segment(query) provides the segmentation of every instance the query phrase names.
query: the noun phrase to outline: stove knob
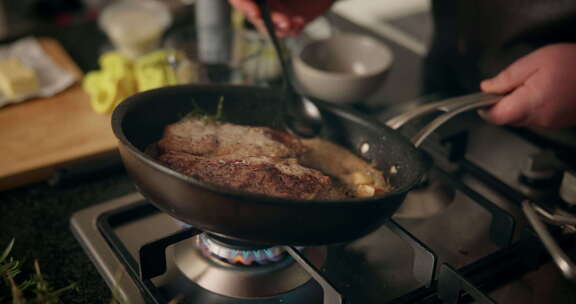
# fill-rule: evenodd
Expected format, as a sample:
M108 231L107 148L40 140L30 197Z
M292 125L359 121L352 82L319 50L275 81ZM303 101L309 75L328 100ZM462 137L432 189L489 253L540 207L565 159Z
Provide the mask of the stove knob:
M570 171L565 171L562 180L559 193L561 198L565 202L569 205L575 207L576 205L576 172Z
M559 184L561 175L561 167L557 158L552 152L542 152L530 156L525 162L520 174L519 180L525 185L536 188L544 188L552 186L556 186Z

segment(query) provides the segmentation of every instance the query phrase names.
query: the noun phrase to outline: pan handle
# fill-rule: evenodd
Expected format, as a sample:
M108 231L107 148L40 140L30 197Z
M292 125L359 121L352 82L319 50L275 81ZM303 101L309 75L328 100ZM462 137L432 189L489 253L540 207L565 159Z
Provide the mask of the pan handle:
M475 109L492 105L501 100L503 96L484 93L475 93L441 101L423 105L416 108L408 112L399 115L387 121L385 124L394 129L398 129L408 122L416 118L439 111L446 112L439 116L417 133L411 140L413 144L417 147L433 132L442 125L449 120L460 113Z

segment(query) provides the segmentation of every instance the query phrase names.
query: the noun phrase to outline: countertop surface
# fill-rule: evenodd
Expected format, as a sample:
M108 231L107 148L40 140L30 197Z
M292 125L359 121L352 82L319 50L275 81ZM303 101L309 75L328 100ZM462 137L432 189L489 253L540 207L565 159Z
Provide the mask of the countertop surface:
M78 284L78 291L68 292L63 297L63 303L109 303L111 298L110 291L98 273L96 269L73 236L69 228L69 219L73 213L91 205L106 201L134 191L132 183L125 173L117 173L97 180L87 181L77 185L59 188L54 188L45 183L41 183L0 193L0 247L4 248L9 241L14 238L13 256L24 262L22 278L32 273L34 259L38 260L43 273L48 281L56 288L63 287L73 282Z
M20 281L33 274L33 261L38 260L43 274L54 288L64 287L73 282L77 284L77 290L65 293L62 297L63 303L110 303L111 297L110 291L87 256L73 236L69 228L69 219L74 212L91 205L134 191L133 185L123 170L115 170L113 173L66 187L52 187L45 182L34 184L0 193L0 249L4 249L11 239L15 240L12 256L23 261L22 273L16 279ZM85 22L75 26L63 29L42 29L32 34L39 37L52 37L58 40L82 70L87 71L96 67L98 57L107 41L94 22ZM20 37L13 37L9 41Z
M32 273L34 259L38 260L45 277L56 287L63 287L74 281L78 284L78 290L66 293L63 297L63 303L109 303L111 298L110 291L83 250L73 236L69 228L69 220L73 213L89 206L135 191L131 181L124 171L120 170L109 174L64 187L53 187L44 182L0 193L0 249L4 248L12 238L16 239L12 255L24 261L22 278ZM82 70L87 71L97 67L97 59L108 43L94 22L88 22L55 31L47 29L34 34L41 36L54 37L62 44ZM389 44L395 53L395 68L391 73L385 86L371 104L378 106L378 101L387 102L392 100L401 101L419 96L419 71L422 60L420 56L404 49L399 45L380 37ZM374 33L360 28L340 18L338 22L347 30L363 31L375 37Z

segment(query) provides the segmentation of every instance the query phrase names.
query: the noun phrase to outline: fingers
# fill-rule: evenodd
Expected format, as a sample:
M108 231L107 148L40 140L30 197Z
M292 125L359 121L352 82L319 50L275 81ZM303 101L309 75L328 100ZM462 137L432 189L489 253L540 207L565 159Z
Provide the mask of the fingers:
M285 19L281 17L277 17L276 18L274 14L272 15L272 19L274 26L276 35L279 37L284 37L291 36L292 34L289 23L288 22L287 24ZM264 22L262 19L258 19L254 21L251 21L254 25L258 31L264 34L267 34L267 30L265 26Z
M256 20L260 18L260 13L258 7L254 1L250 0L229 0L230 4L236 9L246 16L250 21Z
M539 66L538 62L540 58L539 53L533 53L520 59L513 63L507 68L495 77L481 82L481 90L490 93L503 94L511 91L521 85L535 73L537 72Z
M269 3L272 14L272 18L274 22L277 29L277 33L283 36L293 36L299 34L303 25L298 31L299 25L296 21L299 18L297 13L293 11L291 7L286 5L284 1L270 1Z
M267 30L263 21L260 18L260 20L253 22L252 22L258 31L263 34L267 35ZM290 31L286 31L282 30L275 26L275 32L277 36L283 38L291 35Z
M528 118L531 110L529 101L534 96L527 87L521 87L505 97L495 105L488 109L478 111L478 114L484 119L496 125L512 125L519 126L524 124Z
M292 19L292 26L291 35L296 35L300 33L303 30L307 23L303 17L297 16L293 18Z
M490 122L500 125L506 124L518 126L552 129L574 126L576 121L576 110L575 93L576 74L573 63L576 62L576 44L557 44L544 47L526 56L514 63L491 81L486 81L481 84L483 91L493 93L508 93L505 97L490 109L478 112L481 116Z
M277 33L280 34L285 34L289 33L291 26L291 21L289 17L285 14L280 12L274 11L272 11L272 20L275 27Z
M297 35L304 26L304 22L298 20L298 17L291 19L289 10L279 1L270 1L271 18L275 28L276 35L280 37L284 37ZM256 29L262 33L267 33L258 5L252 0L230 0L230 4L247 17L248 20L255 25Z
M536 52L523 57L512 64L495 77L481 82L481 90L488 93L504 94L511 93L489 109L477 111L479 115L486 120L497 125L503 125L505 124L518 126L524 124L528 118L531 110L529 101L534 98L534 94L532 94L529 86L525 86L526 82L534 75L538 72L540 55Z

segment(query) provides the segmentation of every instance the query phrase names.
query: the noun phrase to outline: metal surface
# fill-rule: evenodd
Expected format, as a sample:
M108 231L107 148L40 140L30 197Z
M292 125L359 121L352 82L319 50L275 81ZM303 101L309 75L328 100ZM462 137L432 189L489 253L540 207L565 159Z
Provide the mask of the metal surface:
M429 175L433 172L429 172L426 181L421 185L419 185L408 193L404 201L398 210L394 215L395 218L414 219L430 217L446 210L454 200L455 189L440 179Z
M545 151L532 155L525 161L525 165L521 171L521 177L525 179L527 183L531 183L537 186L543 182L547 182L554 179L561 173L561 167L558 160L552 151Z
M576 266L574 263L559 246L540 219L537 214L534 207L534 203L527 200L522 202L522 208L528 220L550 253L554 261L564 276L568 279L576 283Z
M541 207L531 203L531 206L534 210L537 213L546 221L558 225L576 225L576 217L572 214L567 213L560 209L554 210L557 212L552 213L545 209Z
M560 188L560 197L568 204L573 206L576 205L576 172L569 171L565 171L562 180Z
M361 237L375 230L398 209L406 194L423 177L426 167L419 151L401 134L369 119L337 106L324 103L318 103L326 122L322 132L323 136L362 156L384 172L395 166L401 169L387 177L395 189L380 196L339 200L309 201L272 197L218 187L181 174L162 165L143 152L147 147L160 139L165 126L176 121L192 109L192 98L204 110L211 112L215 110L216 101L224 97L223 114L229 122L241 124L277 126L281 97L278 91L248 87L222 86L178 86L147 91L129 98L117 107L112 118L113 129L120 142L119 149L125 165L143 195L161 209L172 216L201 230L231 238L264 244L293 245L309 246L350 241ZM322 225L318 225L318 217L323 219ZM367 151L360 148L366 145L370 147Z
M153 241L142 246L139 251L140 278L144 280L150 279L158 276L162 274L166 271L166 256L165 252L167 247L169 246L190 238L202 232L194 228L190 228L177 232L157 240Z
M437 257L434 252L423 243L421 242L395 221L391 219L386 224L386 226L409 244L412 248L414 257L412 266L412 270L415 278L426 287L431 287L432 285L437 264Z
M158 294L158 300L169 300L180 295L184 298L180 303L253 303L254 300L244 300L218 296L190 282L174 263L174 245L167 248L167 269L166 273L154 279L148 284L139 280L138 271L138 253L141 246L159 238L162 234L169 235L182 229L181 223L172 220L169 216L158 211L150 214L141 210L153 208L143 203L141 195L135 195L133 200L123 199L107 204L108 208L89 208L84 212L90 214L89 222L94 224L87 226L81 243L92 243L104 240L104 236L112 234L117 236L117 240L126 250L112 251L110 245L100 248L90 247L90 256L106 257L97 261L108 263L112 261L125 265L124 271L119 275L130 280L131 284L118 283L110 286L122 291L126 289L139 295L138 288L145 290L139 297L131 296L129 303L139 303L145 299L150 300L148 294ZM384 226L367 238L344 247L329 248L326 263L322 268L323 274L337 283L337 288L345 291L352 303L381 303L418 287L420 283L413 276L411 248L406 242ZM322 292L321 287L313 280L292 291L257 303L322 303ZM98 229L94 222L104 214L113 214L109 219L116 223L106 229ZM108 273L100 272L108 280ZM114 218L122 218L121 222Z
M517 244L499 250L492 246L488 236L490 219L484 216L475 206L457 191L454 204L442 214L418 221L402 220L401 225L415 237L437 253L441 263L449 263L458 268L464 266L462 273L471 279L474 284L505 284L506 288L494 298L500 303L513 303L517 299L538 299L535 303L545 303L542 298L531 298L524 287L525 281L508 283L513 275L528 265L534 269L541 263L541 259L527 259L528 253L547 256L543 250L538 249L538 241L527 239L523 241L523 245ZM413 303L434 294L434 290L425 288L421 282L413 276L418 273L413 248L404 238L385 226L364 238L343 246L330 247L322 275L331 280L339 291L352 303L374 304L391 303ZM132 200L122 199L113 204L102 204L83 211L87 216L82 220L88 223L81 243L91 244L103 242L104 246L85 246L91 256L96 256L95 263L109 263L98 266L99 270L119 262L120 257L104 240L103 235L113 233L126 249L125 253L137 260L139 247L164 235L169 235L182 229L182 225L163 213L144 214L139 210L153 208L142 204L140 195L134 195ZM179 295L183 297L179 303L207 303L223 304L252 303L256 300L233 299L216 295L188 281L174 263L172 246L167 249L168 269L165 274L153 280L147 288L163 291L160 299L169 300ZM301 287L277 297L260 300L256 303L322 303L322 291L314 281L310 281ZM127 278L130 284L121 281L112 286L126 294L133 292L138 295L138 287L129 287L138 285L138 267L123 266L124 271L118 273L117 277ZM111 230L99 230L94 223L102 214L111 212L126 218L125 222L113 225ZM141 293L140 298L130 297L129 303L140 303L145 296ZM548 280L555 278L548 271L539 276ZM110 272L101 272L108 282L114 278ZM135 204L142 206L131 210L127 207ZM538 290L544 287L538 284L531 287Z
M429 135L445 123L457 115L461 113L495 104L499 99L499 97L488 96L487 99L479 99L474 102L466 103L462 103L461 107L456 107L448 111L435 119L428 124L417 133L411 140L416 147L419 147L425 139L427 139Z
M464 193L469 197L480 207L489 212L491 216L489 233L491 241L499 247L506 247L512 242L514 231L516 227L516 222L513 216L505 210L497 205L491 202L483 196L466 185L456 182L454 177L441 170L437 170L438 174L444 176L444 179L452 181L453 187Z
M245 266L231 265L222 261L205 257L197 247L197 236L175 245L174 252L174 261L180 271L193 282L206 289L215 293L235 298L264 298L278 295L292 290L304 284L310 280L310 276L302 268L299 264L288 258L278 262L265 265ZM322 247L310 247L304 249L304 253L316 267L321 267L326 259L326 249Z
M145 303L137 285L128 274L127 266L118 259L109 245L101 235L96 226L96 214L100 214L107 211L142 199L141 194L133 194L84 210L80 211L74 214L71 219L71 229L75 236L82 246L106 282L110 289L115 291L116 297L118 297L126 303L136 304Z
M516 135L505 129L495 126L486 124L482 124L471 130L469 136L471 140L468 145L468 150L464 160L460 161L460 165L466 170L481 180L489 187L493 189L510 201L518 204L526 198L533 198L537 194L532 187L527 187L519 177L521 172L529 160L532 156L543 152L544 148L539 147Z
M122 303L166 303L174 299L180 299L177 303L211 303L224 304L253 303L254 300L244 300L217 295L200 287L186 278L174 263L174 246L168 247L166 252L167 264L167 269L166 273L151 280L140 280L138 270L138 252L143 245L158 239L163 235L169 235L182 229L182 224L172 219L167 215L160 212L144 201L141 195L135 194L87 209L75 215L72 220L72 229L82 244L88 244L85 248L87 252L93 259L101 275L109 282L109 287L121 296ZM269 304L281 302L291 303L314 304L318 303L321 292L317 287L307 282L305 285L293 291L274 298L258 300L263 304ZM116 265L122 266L116 272L104 271ZM109 225L102 225L102 219ZM93 246L96 244L104 244L101 246Z
M438 111L448 113L456 112L454 115L461 113L463 111L470 110L474 108L485 106L496 103L501 97L496 95L481 93L468 94L470 95L461 96L422 105L387 120L386 125L393 129L399 129L407 123L413 120ZM435 124L441 124L452 117L453 115L436 122ZM433 130L431 131L424 132L430 134Z
M296 262L312 277L319 283L322 288L323 292L323 304L342 304L343 300L342 296L330 281L320 274L317 263L295 248L288 246L284 248Z
M468 281L482 291L491 290L490 295L497 303L573 303L576 296L572 285L568 285L552 263L547 263L549 255L534 234L526 233L528 225L516 200L525 196L517 178L525 159L536 152L537 148L520 140L512 134L491 126L482 125L470 133L471 142L466 153L467 163L456 173L433 175L435 180L452 189L451 202L443 211L428 217L416 219L396 219L400 227L411 234L403 236L385 226L353 242L329 247L326 262L321 274L330 281L347 302L354 304L410 303L431 301L437 297L435 289L425 287L430 271L429 254L420 255L413 247L413 243L420 243L437 257L437 265L449 264ZM121 277L130 278L130 284L112 284L126 295L131 286L143 286L162 293L159 299L167 301L179 295L183 296L181 303L229 304L246 303L322 303L322 289L313 279L292 291L270 298L254 300L234 299L214 294L189 281L175 265L173 245L167 249L167 272L149 283L138 282L138 250L145 244L181 230L182 224L159 212L143 216L139 209L122 211L123 205L96 206L84 211L87 215L83 221L94 223L104 213L114 212L120 217L127 217L126 221L111 226L111 230L99 229L93 224L88 224L85 232L76 234L97 263L113 263L97 266L100 270L114 264L125 265ZM109 247L111 243L102 240L106 234L114 234L126 250L121 254ZM132 256L135 267L119 262L123 253ZM512 240L509 245L511 231L506 215L511 215L516 223ZM108 282L115 280L110 272L101 272ZM437 279L441 266L437 266L433 273ZM563 247L574 238L559 241ZM140 196L136 197L130 204L138 203ZM96 243L106 244L100 248ZM486 146L487 141L495 144Z
M495 304L495 302L479 290L467 280L460 275L457 271L445 263L441 268L438 281L438 295L444 304L456 304L461 303L462 292L464 291L474 299L474 303L487 304Z

